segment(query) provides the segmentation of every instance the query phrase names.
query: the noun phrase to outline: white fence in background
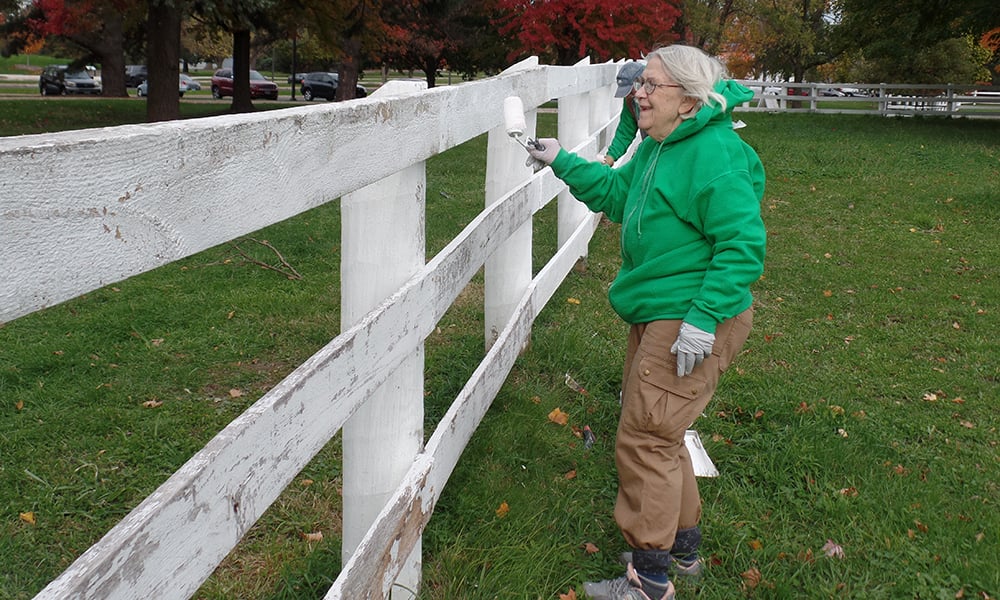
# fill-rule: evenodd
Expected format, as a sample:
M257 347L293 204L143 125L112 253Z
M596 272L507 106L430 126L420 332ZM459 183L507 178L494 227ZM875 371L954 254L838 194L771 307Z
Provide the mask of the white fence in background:
M528 110L529 136L534 132L535 108L551 99L559 99L559 137L564 145L595 156L610 140L621 103L612 97L618 65L541 66L530 59L491 79L430 90L388 85L367 99L239 115L0 139L0 260L5 266L0 295L0 322L10 320L239 237L342 196L342 333L241 414L36 597L40 599L93 598L188 599L303 467L343 427L344 459L344 567L326 597L347 599L407 597L420 586L420 536L461 453L527 341L535 317L586 250L598 217L570 197L547 168L536 175L524 166L525 152L504 133L503 98L517 94ZM484 264L487 354L428 441L423 443L423 343L457 295ZM489 133L484 211L439 254L424 264L425 160L485 132ZM532 215L558 194L559 250L533 279L531 264ZM394 414L391 424L377 415Z
M955 117L1000 118L1000 87L944 84L873 84L770 82L750 80L740 80L755 92L753 100L740 106L735 110L751 112L782 112L871 114L889 116L933 115Z

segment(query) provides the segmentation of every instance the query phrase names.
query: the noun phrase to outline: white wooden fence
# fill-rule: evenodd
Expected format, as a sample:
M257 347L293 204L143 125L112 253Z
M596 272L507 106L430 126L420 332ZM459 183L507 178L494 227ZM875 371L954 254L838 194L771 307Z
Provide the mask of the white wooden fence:
M504 133L503 98L519 95L528 111L529 136L534 130L534 108L551 99L559 99L559 137L564 145L596 156L613 134L620 103L612 97L618 65L541 66L532 58L489 80L428 90L417 84L388 85L368 99L240 115L0 139L0 259L5 266L0 295L0 322L10 320L217 245L342 197L342 333L241 414L36 597L40 599L189 598L302 468L343 427L344 461L344 566L326 598L358 599L411 596L420 579L420 536L461 453L528 339L533 320L578 259L584 256L598 217L570 197L548 169L535 174L524 166L525 152ZM423 343L454 299L485 264L487 354L425 445L422 427ZM424 264L424 161L484 132L489 132L485 210L439 254ZM559 194L559 251L533 279L531 265L531 216ZM396 415L389 424L379 414Z
M945 84L871 84L773 82L742 80L743 84L754 90L755 99L735 109L750 112L781 112L873 114L887 116L935 115L953 117L1000 118L1000 87Z

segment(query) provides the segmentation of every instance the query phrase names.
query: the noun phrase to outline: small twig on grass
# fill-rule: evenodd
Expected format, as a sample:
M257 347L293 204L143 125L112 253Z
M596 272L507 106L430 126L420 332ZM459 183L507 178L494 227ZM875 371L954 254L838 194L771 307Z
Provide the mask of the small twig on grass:
M271 250L278 258L280 262L280 266L273 265L260 261L246 253L239 245L237 241L229 242L246 261L264 268L276 271L284 275L289 279L296 280L301 280L303 276L294 269L283 256L271 243L266 240L260 240L253 238L245 238L248 240L263 246Z

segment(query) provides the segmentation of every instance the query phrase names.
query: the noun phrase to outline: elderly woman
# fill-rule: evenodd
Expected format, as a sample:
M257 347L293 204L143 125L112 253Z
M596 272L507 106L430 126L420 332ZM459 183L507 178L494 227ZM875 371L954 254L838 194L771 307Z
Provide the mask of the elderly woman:
M610 304L630 326L624 367L622 405L615 447L619 486L614 516L630 549L625 576L583 586L593 600L669 600L675 596L670 576L699 576L702 566L699 558L701 502L691 460L684 443L684 434L711 399L719 379L746 341L752 323L751 285L762 275L766 236L760 213L765 177L759 157L732 129L731 108L752 98L752 91L725 77L724 66L698 49L674 44L649 53L643 75L634 83L639 109L638 127L647 133L633 159L617 170L564 151L555 139L542 139L543 150L528 150L534 159L550 166L579 200L621 225L621 268L609 291Z

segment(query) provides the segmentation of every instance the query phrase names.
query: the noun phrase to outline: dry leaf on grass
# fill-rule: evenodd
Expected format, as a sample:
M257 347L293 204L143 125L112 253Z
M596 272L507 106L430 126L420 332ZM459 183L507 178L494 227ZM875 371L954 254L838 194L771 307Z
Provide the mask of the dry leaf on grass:
M844 559L844 551L842 547L834 542L833 540L827 539L826 544L821 548L827 558L833 558Z
M20 520L30 525L35 525L36 521L35 516L33 512L24 512L19 514Z
M509 512L509 506L507 502L503 501L500 505L495 511L498 518L504 518Z
M571 588L565 594L559 593L559 600L577 600L577 595L576 597L575 589Z
M308 542L319 542L323 540L323 536L322 532L318 532L306 533L301 533L303 539Z
M548 414L548 419L552 422L559 425L565 426L568 422L568 414L563 412L558 406Z
M582 546L586 554L590 555L595 554L599 552L599 548L594 544L590 542L585 542Z
M756 588L762 581L762 576L760 571L755 566L740 574L742 576L744 588L751 590Z
M163 404L163 401L154 400L150 400L143 402L143 406L147 408L157 408Z

